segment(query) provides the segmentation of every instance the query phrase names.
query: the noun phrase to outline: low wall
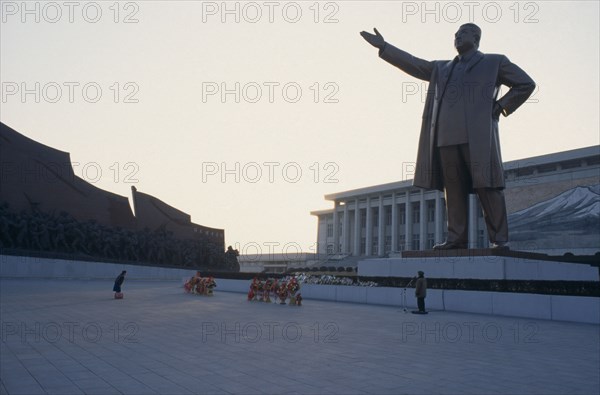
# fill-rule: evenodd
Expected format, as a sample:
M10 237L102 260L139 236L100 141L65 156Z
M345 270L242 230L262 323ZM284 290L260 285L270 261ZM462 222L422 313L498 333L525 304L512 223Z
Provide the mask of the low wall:
M492 292L431 289L427 291L426 305L428 310L437 310L529 318L597 324L600 324L600 297L591 297ZM416 309L416 299L414 295L414 288L406 288L406 297L404 297L404 288L301 284L301 293L304 300L310 299L342 302L394 306L401 308ZM251 282L246 280L217 279L217 291L247 293Z
M121 271L127 270L127 280L180 280L185 277L190 277L196 271L182 269L114 263L79 261L31 257L0 255L0 278L49 278L66 279L70 278L85 279L114 279Z
M562 296L512 293L429 289L426 301L427 309L554 320L600 324L600 297ZM181 280L195 274L193 270L79 261L13 256L0 256L0 278L42 278L113 279L123 270L127 270L127 280ZM407 288L405 302L403 298L404 288L346 286L303 284L301 290L304 299L309 299L404 307L411 309L417 308L413 288ZM246 294L250 284L250 280L217 279L217 293L222 291Z

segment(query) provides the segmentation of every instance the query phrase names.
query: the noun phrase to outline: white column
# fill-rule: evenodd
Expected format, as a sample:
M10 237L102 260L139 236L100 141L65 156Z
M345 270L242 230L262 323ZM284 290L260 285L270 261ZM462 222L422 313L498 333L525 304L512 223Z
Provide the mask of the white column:
M327 250L327 215L323 214L318 216L318 235L316 243L316 250L318 254L326 254Z
M383 257L384 253L384 249L385 221L383 195L379 195L379 200L378 217L379 215L378 224L379 224L378 229L378 255Z
M412 205L410 199L410 191L406 191L405 217L405 250L413 250L412 241Z
M489 235L487 229L487 227L488 226L484 225L483 230L483 240L484 244L483 247L486 248L489 246Z
M477 209L476 199L475 195L471 194L469 196L469 210L468 227L469 225L468 236L469 240L468 242L469 248L475 248L477 244L477 222L476 207Z
M348 202L345 202L344 207L343 227L342 230L342 254L349 254L350 252L349 243L350 245L350 230Z
M420 250L425 250L426 248L427 235L426 228L427 223L426 222L427 208L425 202L424 194L424 190L422 188L420 191L420 198L419 202L420 210L419 212L420 216L420 227L419 231L420 237Z
M361 215L360 217L359 199L355 199L355 206L354 233L354 255L359 257L360 253L360 242L361 238L360 229L360 221Z
M398 216L396 200L396 195L394 192L392 195L392 206L391 211L392 219L391 232L391 236L392 240L391 247L392 252L398 251L398 241L397 243L398 235Z
M435 243L441 243L445 240L442 240L443 234L443 213L442 194L438 189L435 193L435 234L434 239L435 237Z
M339 214L338 212L339 202L335 201L334 203L333 222L333 242L334 246L333 253L335 254L339 253Z
M366 218L366 243L365 254L366 256L370 256L372 252L372 222L371 203L371 199L367 197Z

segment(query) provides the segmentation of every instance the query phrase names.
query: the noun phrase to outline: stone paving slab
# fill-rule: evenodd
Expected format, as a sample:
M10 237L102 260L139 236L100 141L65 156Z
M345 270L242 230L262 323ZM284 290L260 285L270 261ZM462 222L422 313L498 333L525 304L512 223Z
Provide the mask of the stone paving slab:
M125 282L125 300L112 300L112 282L75 280L35 280L1 279L0 284L0 395L33 394L360 394L600 394L600 345L599 326L595 325L435 311L427 315L412 315L393 307L305 300L302 307L246 301L243 294L216 291L214 298L183 294L180 282Z

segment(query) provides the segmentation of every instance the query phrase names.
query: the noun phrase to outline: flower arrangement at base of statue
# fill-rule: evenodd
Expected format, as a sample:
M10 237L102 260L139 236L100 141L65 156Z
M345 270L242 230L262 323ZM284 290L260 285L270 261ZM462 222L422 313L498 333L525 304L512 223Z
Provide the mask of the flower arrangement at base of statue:
M213 296L214 294L214 289L217 286L215 281L213 277L211 276L202 280L204 280L204 292L203 294L207 296Z
M203 278L199 278L196 285L194 294L204 295L205 293L205 283Z
M255 300L262 300L262 296L264 285L263 281L261 280L260 279L257 283L257 287L255 291Z
M184 291L187 293L196 293L196 289L198 281L201 278L199 270L196 274L186 281L184 285Z
M247 301L261 301L267 303L274 303L287 304L286 302L289 297L289 305L301 306L301 302L302 298L299 292L300 288L300 284L295 277L290 278L286 277L280 281L274 278L268 278L262 282L258 277L254 277L250 284L247 296Z
M288 282L287 287L288 294L290 298L290 305L296 305L296 293L299 291L300 287L296 279L297 278L293 278Z
M277 279L273 279L270 289L270 294L273 298L273 303L276 303L278 296L279 284Z
M273 281L270 277L269 279L267 279L263 285L262 290L262 301L267 303L271 303L270 294Z
M254 277L251 284L250 283L250 288L248 294L248 301L257 301L259 297L262 293L262 291L264 287L261 281L261 280L256 277Z
M184 285L184 290L186 293L190 293L198 295L213 296L213 290L216 286L216 283L213 277L202 278L199 271L194 276L189 279Z
M286 305L286 300L288 296L288 291L287 284L284 280L279 286L277 292L278 298L279 296L280 304Z
M255 300L255 293L254 291L255 287L255 283L259 280L255 277L252 281L249 287L249 290L247 296L247 300L250 301Z

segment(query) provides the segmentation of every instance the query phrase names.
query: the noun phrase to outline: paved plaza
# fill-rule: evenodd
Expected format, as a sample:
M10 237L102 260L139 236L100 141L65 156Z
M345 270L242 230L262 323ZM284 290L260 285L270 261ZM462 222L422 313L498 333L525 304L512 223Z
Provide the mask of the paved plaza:
M600 394L600 327L594 325L458 313L432 311L429 315L414 315L393 307L305 300L302 307L246 301L245 295L216 291L212 298L185 294L178 282L125 281L125 300L112 300L112 281L1 279L0 283L1 329L0 394L282 394Z

